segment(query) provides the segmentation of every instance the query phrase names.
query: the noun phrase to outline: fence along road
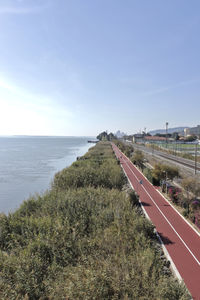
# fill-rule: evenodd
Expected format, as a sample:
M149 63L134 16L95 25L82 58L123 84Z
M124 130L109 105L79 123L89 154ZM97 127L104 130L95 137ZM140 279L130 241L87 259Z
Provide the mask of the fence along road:
M117 147L116 145L112 144L113 149L134 189L138 194L143 207L150 218L163 242L180 275L184 281L194 300L200 300L200 236L169 203L151 184L143 175Z

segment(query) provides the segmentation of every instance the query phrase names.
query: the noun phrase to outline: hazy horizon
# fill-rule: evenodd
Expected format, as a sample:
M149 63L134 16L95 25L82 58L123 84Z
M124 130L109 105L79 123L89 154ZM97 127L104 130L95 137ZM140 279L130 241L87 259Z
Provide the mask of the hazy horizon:
M0 135L0 137L73 137L75 138L78 137L76 138L81 137L95 137L93 136L88 136L87 135L77 136L79 135L75 136L71 135L71 136L70 135L66 136L62 135L27 135L19 134L17 135Z

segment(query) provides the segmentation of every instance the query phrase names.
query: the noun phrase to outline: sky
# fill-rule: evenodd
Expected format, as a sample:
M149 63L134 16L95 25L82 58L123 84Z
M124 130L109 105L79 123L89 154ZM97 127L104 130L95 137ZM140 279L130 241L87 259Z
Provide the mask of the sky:
M200 0L170 0L166 1L154 0L0 0L0 135L53 135L76 136L94 136L105 130L115 132L119 129L129 135L143 130L164 129L167 121L170 127L185 126L196 126L200 121Z

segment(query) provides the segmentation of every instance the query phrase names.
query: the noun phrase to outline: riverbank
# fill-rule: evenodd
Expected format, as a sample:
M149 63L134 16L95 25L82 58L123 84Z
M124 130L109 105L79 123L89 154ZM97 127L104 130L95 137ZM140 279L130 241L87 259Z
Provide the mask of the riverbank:
M44 194L33 197L23 203L15 213L0 218L0 246L1 250L0 261L0 299L38 299L42 298L51 299L168 299L189 299L186 289L177 282L170 272L166 271L165 260L161 259L152 224L137 212L137 208L134 204L134 195L126 193L123 189L127 182L109 143L99 143L91 149L85 155L71 165L55 175L51 189Z

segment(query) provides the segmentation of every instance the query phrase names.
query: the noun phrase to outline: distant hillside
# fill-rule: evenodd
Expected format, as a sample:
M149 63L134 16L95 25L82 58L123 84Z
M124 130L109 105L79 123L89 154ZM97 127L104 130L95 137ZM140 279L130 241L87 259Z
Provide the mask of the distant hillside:
M168 128L168 133L172 134L172 133L176 132L180 133L184 131L185 128L190 128L187 126L183 126L185 127L178 127L172 128ZM157 133L161 134L165 134L166 133L166 129L159 129L150 131L148 132L152 135L158 134Z

